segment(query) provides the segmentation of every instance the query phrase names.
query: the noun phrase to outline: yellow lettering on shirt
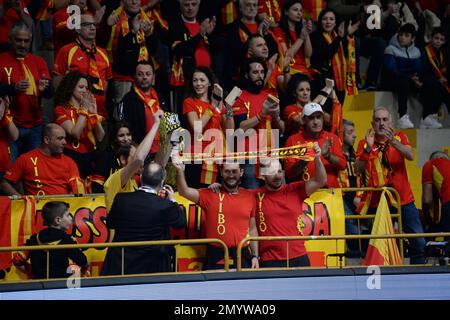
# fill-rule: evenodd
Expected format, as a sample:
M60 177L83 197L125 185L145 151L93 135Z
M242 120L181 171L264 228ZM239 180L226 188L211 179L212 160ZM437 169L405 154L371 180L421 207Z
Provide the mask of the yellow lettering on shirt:
M12 69L12 67L6 68L8 67L4 67L5 73L7 74L8 80L8 85L12 84L11 83L11 76L13 67Z

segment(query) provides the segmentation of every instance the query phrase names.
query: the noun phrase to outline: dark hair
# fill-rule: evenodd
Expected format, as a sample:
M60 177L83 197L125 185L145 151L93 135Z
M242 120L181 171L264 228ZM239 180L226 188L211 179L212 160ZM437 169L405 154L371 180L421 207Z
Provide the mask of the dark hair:
M335 29L339 24L339 18L337 14L333 9L329 8L324 8L320 13L318 17L317 24L317 28L322 32L324 32L322 25L322 19L326 13L331 12L334 14L336 20L336 24Z
M162 182L166 177L166 173L164 168L159 164L155 162L151 162L144 166L144 169L142 173L141 180L143 186L148 186L154 188L156 188L160 186Z
M250 44L253 40L257 38L261 38L265 40L263 36L261 34L257 33L253 34L251 34L248 38L244 45L244 49L243 52L245 53L243 57L241 58L246 58L247 56L250 45Z
M69 204L65 202L57 201L50 201L52 202L48 202L44 205L42 210L42 214L44 225L49 226L53 225L54 221L55 221L56 217L63 217L64 213L69 209Z
M114 122L114 124L112 126L109 131L109 139L112 150L116 150L120 147L119 146L116 141L117 139L117 135L120 129L123 128L129 128L127 129L131 132L129 133L132 134L132 131L130 126L128 122L124 120L119 120L121 121Z
M152 69L154 73L155 69L155 68L151 60L142 60L144 61L140 61L136 64L136 68L137 70L137 66L140 65L149 65Z
M308 76L304 74L300 73L297 73L292 76L287 85L287 95L288 103L290 104L295 103L296 97L295 99L296 92L298 85L302 82L308 82L311 87L311 82Z
M406 23L399 28L398 33L399 35L400 33L411 34L413 38L416 34L416 30L414 25L410 23Z
M449 33L445 31L443 27L436 27L432 29L431 37L433 37L437 34L441 34L445 36L446 38L448 34Z
M87 81L89 90L92 91L91 83L88 76L78 71L70 71L62 80L57 89L55 95L55 106L66 106L69 102L73 94L74 90L80 79L84 78Z
M197 98L197 95L194 89L193 84L193 78L194 74L198 72L201 73L205 74L208 79L210 83L210 87L208 89L208 99L211 100L213 85L216 83L218 83L217 79L215 75L211 69L205 66L198 66L193 69L191 74L190 75L186 85L186 90L185 97Z
M250 57L252 58L248 58L244 59L241 65L240 72L240 79L244 79L246 74L247 75L250 71L250 65L254 63L258 63L262 65L264 69L265 75L267 75L268 69L266 62L264 59L257 57Z
M355 127L355 126L354 122L351 121L347 119L343 119L343 127L347 126L351 126Z
M293 5L298 3L302 5L302 9L303 7L302 2L299 0L287 0L284 5L282 11L280 22L279 24L281 29L283 30L286 37L290 42L292 44L294 43L294 39L292 39L291 34L289 29L288 18L286 13ZM296 22L295 27L295 31L297 35L299 35L301 31L303 26L303 22L301 20L300 22Z
M124 146L118 146L114 151L114 153L117 159L121 159L120 158L122 155L126 160L129 157L131 150L132 147L136 148L137 146L133 141L130 145Z

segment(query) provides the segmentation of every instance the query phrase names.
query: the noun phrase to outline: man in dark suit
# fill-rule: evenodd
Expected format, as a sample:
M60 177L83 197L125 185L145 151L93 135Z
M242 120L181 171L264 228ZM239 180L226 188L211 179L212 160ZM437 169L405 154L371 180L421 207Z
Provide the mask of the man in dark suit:
M137 191L129 193L120 193L116 196L107 220L107 224L109 228L115 229L114 242L165 240L170 239L170 226L178 229L186 226L186 217L174 198L174 193L171 187L164 184L166 176L165 169L158 164L153 162L145 166L141 179L142 186ZM171 272L170 248L166 246L146 246L144 247L129 247L124 249L124 274L130 274L164 272ZM101 275L114 275L121 274L122 248L108 248ZM161 190L168 195L166 199L159 196Z

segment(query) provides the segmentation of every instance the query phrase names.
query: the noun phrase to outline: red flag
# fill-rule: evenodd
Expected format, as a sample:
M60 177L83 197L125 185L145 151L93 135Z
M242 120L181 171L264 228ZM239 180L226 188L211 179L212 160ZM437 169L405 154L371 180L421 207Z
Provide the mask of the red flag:
M0 247L11 247L11 200L7 197L0 197ZM0 252L0 270L6 269L11 266L11 256L12 258L11 252Z
M391 238L389 239L370 239L369 245L363 265L401 265L402 261L396 241L396 239ZM394 234L392 222L390 215L388 203L386 197L386 191L383 191L376 214L371 235L379 235Z

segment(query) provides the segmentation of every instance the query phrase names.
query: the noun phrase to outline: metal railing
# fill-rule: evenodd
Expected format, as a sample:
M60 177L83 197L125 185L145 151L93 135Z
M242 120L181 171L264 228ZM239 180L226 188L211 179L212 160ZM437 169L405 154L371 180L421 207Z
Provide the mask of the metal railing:
M145 241L133 242L120 242L106 243L84 244L58 245L23 246L7 247L0 247L0 252L34 251L46 251L46 263L47 279L51 279L49 274L50 270L50 251L55 250L75 249L104 248L114 248L119 247L122 249L121 274L123 277L125 274L124 265L125 247L161 246L166 246L171 245L175 246L182 245L194 245L210 243L216 243L223 247L224 251L224 270L229 271L229 249L223 241L218 239L207 238L205 239L194 239L172 240ZM175 272L177 272L178 268L177 258L175 261Z
M260 236L256 237L250 236L242 240L239 244L237 248L237 271L242 271L242 248L247 242L252 241L276 241L311 240L336 240L336 244L338 240L368 239L388 239L392 238L396 239L413 238L446 237L450 237L450 233L415 233L413 234L400 234L378 235L340 235L318 236ZM289 257L287 253L287 267L289 267Z

